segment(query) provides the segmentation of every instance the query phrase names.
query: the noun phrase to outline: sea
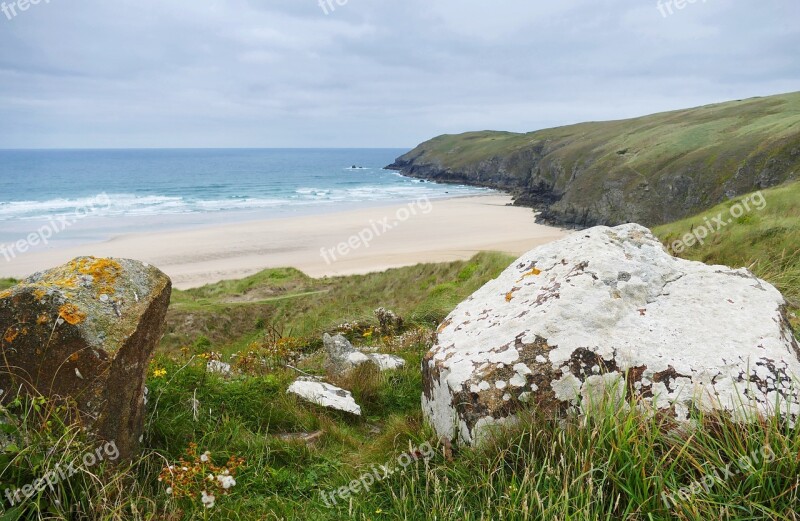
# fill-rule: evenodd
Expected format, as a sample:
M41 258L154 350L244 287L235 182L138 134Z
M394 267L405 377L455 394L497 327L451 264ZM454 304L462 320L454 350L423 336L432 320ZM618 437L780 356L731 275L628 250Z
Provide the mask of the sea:
M216 224L327 213L416 200L485 194L491 191L467 186L435 184L405 177L383 167L407 151L402 149L128 149L124 150L0 150L0 244L13 243L46 226L58 231L48 242L48 248L106 240L122 234L208 226Z

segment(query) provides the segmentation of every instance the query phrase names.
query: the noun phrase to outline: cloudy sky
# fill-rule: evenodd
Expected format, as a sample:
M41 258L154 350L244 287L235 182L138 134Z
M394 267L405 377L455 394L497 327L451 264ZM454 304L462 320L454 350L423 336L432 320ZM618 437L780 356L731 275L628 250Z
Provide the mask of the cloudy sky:
M410 147L437 134L484 129L524 131L588 120L615 119L727 100L800 90L800 0L676 0L684 9L647 0L333 0L323 8L316 0L43 0L22 12L13 0L5 0L6 14L0 13L0 148L206 147Z

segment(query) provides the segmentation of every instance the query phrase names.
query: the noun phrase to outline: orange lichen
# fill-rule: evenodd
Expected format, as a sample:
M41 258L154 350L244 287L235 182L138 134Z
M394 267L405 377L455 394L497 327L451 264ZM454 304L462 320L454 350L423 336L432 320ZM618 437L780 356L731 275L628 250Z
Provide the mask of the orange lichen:
M46 314L41 314L37 319L37 324L42 325L49 323L50 319L49 318Z
M73 362L77 362L79 359L79 354L78 352L74 352L69 358L70 361Z
M2 292L0 292L0 299L6 298L12 296L13 292L10 290L6 290Z
M35 298L40 301L44 298L46 294L46 290L42 289L38 289L33 292Z
M82 312L73 304L68 303L61 306L59 310L59 317L68 323L72 325L76 325L82 322L87 316Z
M534 267L533 269L526 273L522 275L522 277L516 282L520 282L526 278L530 276L536 276L541 275L542 271Z
M7 329L4 336L4 340L8 343L12 343L19 335L19 330L15 327L12 326Z
M505 298L506 302L510 302L514 297L514 293L520 290L522 288L518 287L514 287L506 294Z
M51 278L46 278L39 282L35 283L35 285L41 288L75 288L77 284L77 277L73 275L65 275L57 277L55 275Z
M104 294L113 295L115 283L122 272L122 266L116 261L106 258L100 258L88 257L77 261L73 261L75 270L82 274L91 276L96 287L98 296Z

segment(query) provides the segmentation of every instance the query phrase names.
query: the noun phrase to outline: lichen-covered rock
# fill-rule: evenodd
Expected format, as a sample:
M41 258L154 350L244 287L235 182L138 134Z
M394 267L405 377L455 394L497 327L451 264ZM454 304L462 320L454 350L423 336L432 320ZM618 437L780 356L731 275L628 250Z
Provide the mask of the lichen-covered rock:
M103 440L115 442L123 458L133 456L138 448L144 420L144 383L150 357L161 336L171 292L171 280L156 268L133 260L82 257L56 268L33 275L16 286L0 294L0 347L3 357L0 373L0 389L13 390L2 395L3 401L15 395L16 390L74 400L85 426Z
M365 353L356 349L343 335L332 336L326 333L323 337L323 341L327 354L325 365L326 370L333 375L341 375L364 363L373 363L382 371L397 369L405 365L405 360L397 356L377 353Z
M355 401L351 392L321 381L312 377L300 377L288 387L287 393L293 394L309 402L324 407L343 411L357 416L361 416L361 408Z
M775 288L744 269L735 270L672 258L648 229L632 224L612 228L595 227L531 251L457 307L440 326L438 340L423 362L423 413L441 436L467 443L478 441L492 425L513 421L515 413L526 404L549 411L563 412L612 394L637 396L680 419L686 419L691 407L727 411L741 419L755 412L770 414L778 401L789 416L800 414L800 395L794 386L800 374L800 349L786 317L785 300Z

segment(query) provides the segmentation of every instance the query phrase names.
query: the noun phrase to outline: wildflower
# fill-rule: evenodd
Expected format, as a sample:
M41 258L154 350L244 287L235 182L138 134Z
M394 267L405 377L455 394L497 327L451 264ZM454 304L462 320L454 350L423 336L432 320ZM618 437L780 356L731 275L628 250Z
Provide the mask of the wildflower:
M166 369L160 368L153 370L153 376L156 378L160 378L166 376L167 372Z
M173 489L172 487L168 487L166 490L167 495L172 495L173 491Z
M207 451L205 453L200 456L200 458L201 462L206 463L210 460L210 453L211 452Z
M232 476L228 475L218 475L217 478L222 488L226 490L236 485L236 481Z
M209 494L205 491L202 491L202 496L201 500L205 508L209 509L214 507L215 502L216 498L213 494Z

